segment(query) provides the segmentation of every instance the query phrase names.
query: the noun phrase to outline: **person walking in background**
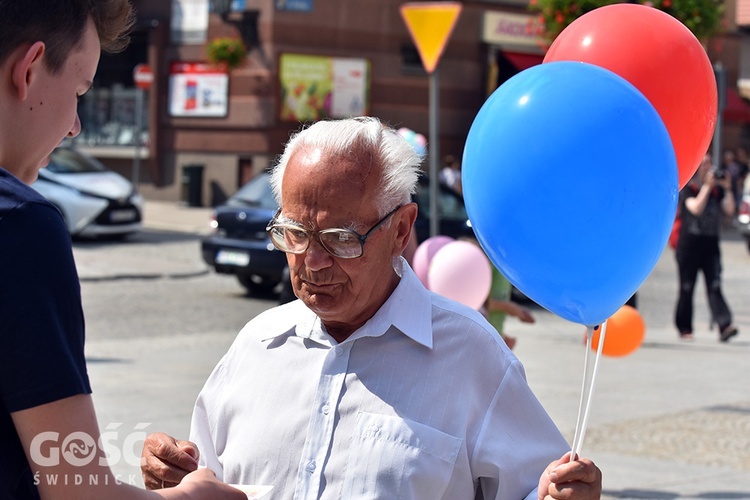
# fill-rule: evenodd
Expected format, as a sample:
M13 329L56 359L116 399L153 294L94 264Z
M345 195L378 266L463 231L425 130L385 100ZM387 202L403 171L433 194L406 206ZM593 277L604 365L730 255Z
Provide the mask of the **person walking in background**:
M719 340L725 342L738 333L737 327L732 324L732 315L723 295L721 285L721 259L719 241L719 236L722 216L732 217L735 210L735 201L731 188L731 180L728 174L714 171L710 154L706 154L693 178L680 192L678 208L682 222L676 249L676 257L679 273L679 291L675 314L675 323L681 339L686 340L693 340L693 298L698 271L702 272L704 276L709 305L713 319L719 327Z
M493 264L492 269L492 283L489 296L485 305L486 315L490 323L495 328L511 350L513 349L517 341L516 337L511 336L504 332L505 320L507 315L513 316L526 323L534 323L535 319L530 311L525 307L511 300L512 285Z
M729 190L733 196L735 201L735 206L739 206L742 194L742 188L747 171L746 157L744 162L733 150L726 150L723 155L721 164L718 172L725 174L729 177ZM740 147L737 152L743 151Z
M750 170L750 160L748 157L747 151L742 147L738 147L736 150L735 157L737 166L737 170L736 174L733 178L733 189L734 191L736 208L739 207L741 202L745 181Z
M461 173L461 165L459 159L453 155L446 155L444 161L444 166L439 174L439 182L462 196Z

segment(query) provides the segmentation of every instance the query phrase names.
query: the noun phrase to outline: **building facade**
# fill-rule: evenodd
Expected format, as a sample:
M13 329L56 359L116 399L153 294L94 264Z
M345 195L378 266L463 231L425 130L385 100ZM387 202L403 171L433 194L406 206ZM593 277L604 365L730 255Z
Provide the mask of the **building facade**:
M135 179L146 198L209 206L218 204L247 180L272 164L291 134L306 122L322 118L366 114L376 116L398 129L402 127L428 135L430 82L399 9L401 0L134 0L139 20L129 48L121 54L103 56L94 88L82 100L79 111L84 129L77 143L125 175ZM439 92L439 155L460 155L472 120L490 92L513 75L542 61L545 47L533 28L536 17L527 10L527 0L462 1L462 11L439 62L436 79ZM733 21L718 42L707 47L712 60L723 60L734 95L724 126L730 130L725 145L743 142L747 105L737 88L740 35ZM249 50L239 67L229 70L207 63L206 44L223 37L241 37ZM135 85L133 68L145 64L154 76L148 90L139 90ZM734 6L726 14L734 21Z

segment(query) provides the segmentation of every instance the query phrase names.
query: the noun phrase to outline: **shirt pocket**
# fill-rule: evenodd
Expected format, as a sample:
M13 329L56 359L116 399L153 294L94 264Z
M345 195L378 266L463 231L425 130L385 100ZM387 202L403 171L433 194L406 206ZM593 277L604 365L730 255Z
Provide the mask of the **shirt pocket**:
M462 444L461 439L420 423L397 417L359 412L349 451L349 458L342 488L342 499L386 498L393 499L439 499L449 484L457 457Z

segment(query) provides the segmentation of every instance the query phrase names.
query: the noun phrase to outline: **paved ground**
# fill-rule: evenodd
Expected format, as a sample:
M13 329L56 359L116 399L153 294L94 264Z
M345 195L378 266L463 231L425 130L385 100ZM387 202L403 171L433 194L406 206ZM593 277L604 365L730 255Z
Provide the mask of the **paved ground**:
M725 270L725 283L741 334L726 345L717 342L715 330L709 332L702 291L696 291L696 325L705 325L691 344L679 341L663 310L657 312L652 305L674 291L675 282L656 278L675 274L673 258L666 253L639 292L639 306L647 325L646 340L639 350L626 358L602 358L583 453L594 459L604 472L605 499L750 499L750 286L750 265ZM88 343L87 354L100 424L113 430L121 441L157 430L186 437L193 401L205 378L231 342L234 332L210 332L182 337L177 344L172 338L102 341ZM536 309L536 325L512 324L513 332L519 339L515 352L525 365L530 384L566 436L572 441L580 395L584 355L582 327ZM164 258L164 252L150 252L145 247L121 263L101 269L87 257L86 250L75 251L82 280L107 279L114 276L206 273L206 268L197 260ZM183 207L172 204L147 202L146 223L149 227L190 232L205 232L210 210ZM139 483L138 468L124 457L113 468L124 480ZM747 256L743 241L722 242L724 252Z

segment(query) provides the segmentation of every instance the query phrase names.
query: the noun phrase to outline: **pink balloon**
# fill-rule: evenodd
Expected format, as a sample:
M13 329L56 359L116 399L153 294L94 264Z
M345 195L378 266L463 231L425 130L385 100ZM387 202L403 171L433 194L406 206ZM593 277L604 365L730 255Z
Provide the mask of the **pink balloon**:
M490 292L492 277L492 270L490 262L483 250L476 244L465 241L454 241L443 246L433 257L428 274L429 289L434 292L478 310L483 306Z
M428 276L431 262L434 256L442 247L451 242L456 241L448 236L438 235L427 239L420 244L415 251L411 265L415 273L425 287L429 289Z

